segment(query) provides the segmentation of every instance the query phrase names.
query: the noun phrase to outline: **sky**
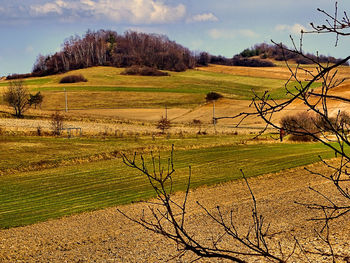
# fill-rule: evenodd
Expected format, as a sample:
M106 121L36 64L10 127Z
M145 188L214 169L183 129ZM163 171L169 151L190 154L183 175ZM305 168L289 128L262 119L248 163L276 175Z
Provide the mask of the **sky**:
M323 24L327 18L317 10L318 7L334 14L335 6L335 0L24 0L0 0L0 76L16 73L30 73L39 54L46 55L53 54L61 49L64 40L74 35L83 36L88 29L93 30L103 29L116 31L120 34L128 30L150 33L165 34L171 39L195 52L206 51L214 55L221 55L230 57L258 43L282 42L288 46L292 45L290 34L298 43L301 29L310 30L310 22L317 24ZM309 34L304 36L303 45L305 51L338 57L346 57L349 53L350 38L342 37L335 48L335 36L327 34ZM338 0L339 12L350 11L350 0Z

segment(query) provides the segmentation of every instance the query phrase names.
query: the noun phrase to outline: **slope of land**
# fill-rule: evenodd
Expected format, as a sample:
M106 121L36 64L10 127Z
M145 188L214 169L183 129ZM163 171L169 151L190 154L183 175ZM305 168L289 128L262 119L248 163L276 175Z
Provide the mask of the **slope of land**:
M151 133L155 132L154 123L166 114L165 107L167 107L170 120L177 124L172 131L187 130L183 126L198 120L205 124L212 123L213 112L212 103L206 103L205 97L208 92L214 91L223 94L225 99L216 102L216 117L227 116L232 116L244 111L248 110L249 100L253 97L252 90L261 95L266 89L270 91L275 99L286 99L284 85L289 75L288 69L283 65L273 68L250 68L213 65L183 72L172 72L166 77L149 77L120 75L123 69L110 67L94 67L46 77L25 79L24 83L32 93L39 91L44 95L44 101L39 109L31 109L27 113L31 118L46 119L35 127L29 121L23 120L23 126L17 121L0 120L0 125L12 129L18 127L21 131L28 125L34 133L37 126L48 127L49 123L48 119L53 110L65 110L65 91L67 91L69 113L65 113L68 120L79 120L83 122L68 124L74 127L83 127L85 132L96 133L103 132L106 128L116 130L115 126L109 124L111 120L124 122L130 120L138 133L142 132ZM59 84L60 78L73 74L81 74L88 78L88 82L69 84ZM217 128L219 132L227 132L226 125L233 127L235 121L229 120L223 120L218 123ZM255 117L246 123L249 127L254 126L262 127L262 122ZM9 81L1 81L0 86L0 93L4 91ZM3 114L11 112L10 108L1 105L0 110ZM209 132L214 132L213 127L208 126L203 129ZM121 129L127 132L132 130L125 124ZM100 123L92 126L88 125L90 121ZM153 128L147 127L144 123L149 123ZM296 84L291 82L289 88ZM134 123L138 121L143 123Z

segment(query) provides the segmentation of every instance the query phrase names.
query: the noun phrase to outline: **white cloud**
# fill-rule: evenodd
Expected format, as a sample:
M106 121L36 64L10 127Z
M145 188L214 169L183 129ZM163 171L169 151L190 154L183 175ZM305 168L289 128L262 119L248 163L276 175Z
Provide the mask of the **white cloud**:
M306 27L305 27L302 25L295 23L297 24L292 25L288 25L282 24L278 25L275 27L275 31L289 32L290 33L296 35L300 34L302 30L305 31L307 31Z
M238 30L239 35L250 38L255 38L259 36L260 35L255 32L249 29L241 29L243 30Z
M259 37L259 34L249 29L242 29L238 30L234 29L212 29L208 32L210 37L214 39L232 39L238 37L255 38Z
M94 17L99 19L106 18L113 21L121 22L144 23L148 24L155 23L167 23L176 21L184 17L186 13L186 8L183 4L179 4L176 6L171 6L164 3L164 0L118 0L79 0L69 1L57 0L55 1L49 2L43 5L33 5L30 7L32 16L43 16L51 14L56 14L60 16L81 17Z
M49 3L45 3L44 5L40 5L32 6L30 8L32 16L33 15L38 15L36 16L50 14L55 13L61 15L63 12L63 8L67 8L68 4L63 1L59 0L57 0L57 1Z
M198 14L189 19L188 18L188 22L206 22L208 21L215 22L219 20L213 13L205 13L201 14Z

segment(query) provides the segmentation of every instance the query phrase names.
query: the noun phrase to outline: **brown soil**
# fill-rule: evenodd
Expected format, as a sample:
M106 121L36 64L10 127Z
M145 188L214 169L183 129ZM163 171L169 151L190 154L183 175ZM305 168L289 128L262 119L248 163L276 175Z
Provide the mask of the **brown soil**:
M190 254L180 259L171 259L177 252L176 247L173 243L134 224L117 212L115 207L104 210L80 214L29 226L0 231L0 262L167 262L188 262L196 257ZM260 213L264 214L266 223L271 223L271 232L281 232L270 241L274 251L278 250L276 240L280 240L285 252L293 248L293 235L298 239L301 245L309 248L320 247L326 252L328 248L321 243L315 234L313 229L319 227L314 222L308 221L314 214L304 207L297 205L293 201L306 202L321 202L322 198L307 188L311 186L327 194L337 198L331 185L322 178L308 174L302 167L275 174L248 179L258 201L258 208ZM216 235L221 231L196 204L197 199L212 212L218 203L223 211L234 210L234 218L243 232L251 222L251 200L243 180L228 183L211 187L202 187L191 192L188 207L188 214L187 227L202 242L211 242L211 237ZM350 241L350 227L348 223L349 217L344 217L332 224L332 233L331 238L335 252L342 255L347 254ZM119 207L123 211L133 217L138 217L146 206L143 202ZM290 262L307 262L306 258L297 250ZM310 262L331 262L330 258L310 255ZM227 239L223 239L221 246L235 247L236 245ZM318 171L325 171L321 165L317 164L308 167ZM261 259L247 258L248 262L265 262ZM184 196L180 193L174 197L178 200ZM207 261L203 260L201 262L225 262L216 260ZM338 262L345 262L341 257Z

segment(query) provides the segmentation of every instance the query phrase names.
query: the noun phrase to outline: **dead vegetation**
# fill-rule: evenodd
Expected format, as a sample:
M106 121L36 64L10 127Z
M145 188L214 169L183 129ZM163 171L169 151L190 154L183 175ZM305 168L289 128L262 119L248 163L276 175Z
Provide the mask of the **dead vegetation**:
M154 76L158 77L163 76L168 76L170 75L166 72L161 71L155 68L143 66L143 67L135 65L129 68L127 68L122 72L120 73L123 75L130 75L149 76Z
M87 82L87 79L81 74L77 75L69 75L62 78L59 83L72 83Z

